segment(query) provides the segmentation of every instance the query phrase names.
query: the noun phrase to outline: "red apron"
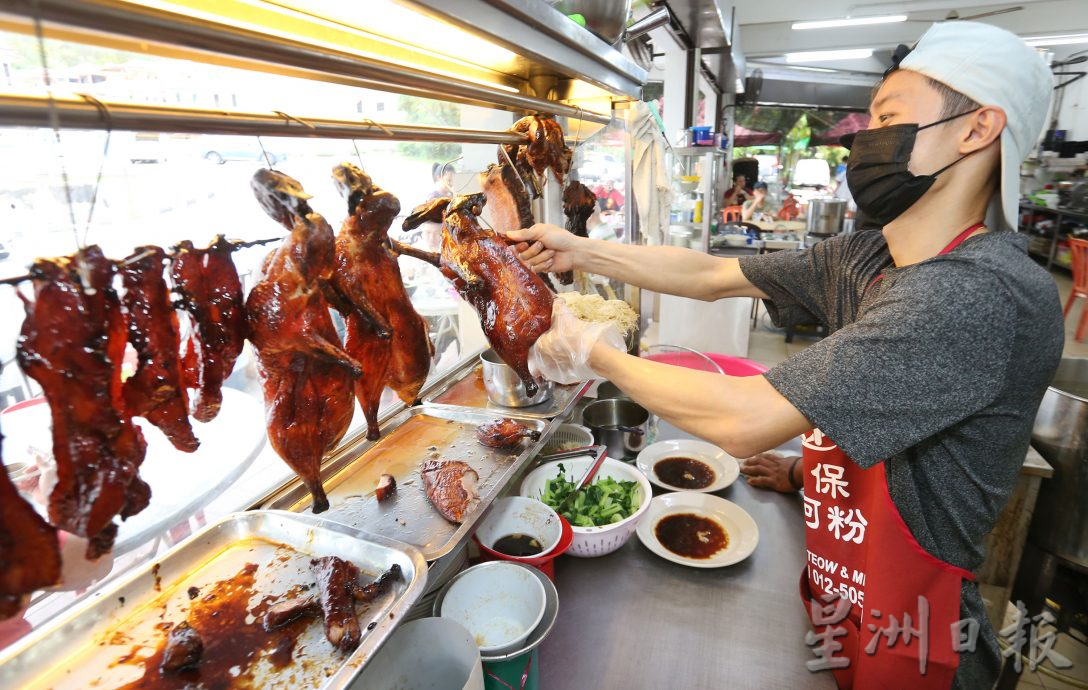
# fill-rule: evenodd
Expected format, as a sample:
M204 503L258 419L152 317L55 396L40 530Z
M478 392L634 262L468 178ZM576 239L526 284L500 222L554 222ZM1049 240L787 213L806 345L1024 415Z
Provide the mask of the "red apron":
M962 580L973 580L973 574L942 561L926 552L913 537L889 495L883 462L863 470L818 429L802 437L807 561L801 580L801 593L815 630L806 641L815 647L823 668L831 668L841 689L910 688L918 690L949 689L959 664L958 644ZM940 254L948 253L982 225L966 229Z

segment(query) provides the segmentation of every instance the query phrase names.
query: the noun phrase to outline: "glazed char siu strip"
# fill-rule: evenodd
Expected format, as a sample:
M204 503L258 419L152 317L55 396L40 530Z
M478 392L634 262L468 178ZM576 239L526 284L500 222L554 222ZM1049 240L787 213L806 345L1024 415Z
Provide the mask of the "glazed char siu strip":
M179 339L178 320L163 274L165 253L160 247L138 247L132 256L123 262L120 270L124 291L122 302L128 318L128 338L138 356L137 371L123 383L123 396L127 414L144 417L162 431L179 451L194 452L199 446L188 417L188 401L179 358Z
M336 647L344 651L349 651L357 647L361 639L361 631L355 609L354 592L358 582L359 570L354 564L334 556L329 556L311 560L311 568L318 582L320 604L324 619L325 633L328 640Z
M167 639L160 667L161 671L165 674L171 674L198 666L204 651L203 641L198 632L185 621L172 628Z
M189 240L179 243L175 248L171 271L175 291L179 298L178 305L190 315L190 329L185 344L182 359L188 387L196 390L192 404L192 414L198 421L207 422L215 418L222 404L222 386L231 373L248 334L241 283L231 256L236 247L219 234L209 247L197 250Z
M117 530L113 516L130 517L146 507L151 489L136 475L147 448L141 433L125 412L121 392L120 367L126 341L126 326L119 300L112 286L114 267L97 246L91 246L72 258L38 259L32 268L34 300L24 299L26 316L16 349L20 368L40 385L51 409L53 448L58 480L49 498L49 518L52 525L89 539L88 557L96 558L110 548Z
M15 616L21 611L34 591L57 584L61 575L61 561L55 528L48 524L18 492L2 462L0 462L0 620Z
M371 602L392 589L393 583L404 580L400 565L396 564L373 581L363 585L358 578L358 570L353 564L337 559L344 566L327 562L327 559L316 559L311 562L312 570L318 575L328 568L330 576L333 570L343 571L345 577L349 577L354 567L356 578L349 586L353 600L362 603ZM270 606L264 616L262 625L266 631L272 631L302 618L324 615L319 594L304 596L282 600Z

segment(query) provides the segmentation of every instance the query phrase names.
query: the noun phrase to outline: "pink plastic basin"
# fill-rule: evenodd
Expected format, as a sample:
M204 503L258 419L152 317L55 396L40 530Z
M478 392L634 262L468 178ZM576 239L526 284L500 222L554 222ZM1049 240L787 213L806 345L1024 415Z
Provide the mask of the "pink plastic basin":
M767 367L750 360L743 358L728 356L717 353L701 353L706 357L715 362L723 371L727 375L740 377L745 376L759 375L767 371ZM711 370L706 361L693 353L683 352L667 352L645 355L646 359L676 366L706 371Z

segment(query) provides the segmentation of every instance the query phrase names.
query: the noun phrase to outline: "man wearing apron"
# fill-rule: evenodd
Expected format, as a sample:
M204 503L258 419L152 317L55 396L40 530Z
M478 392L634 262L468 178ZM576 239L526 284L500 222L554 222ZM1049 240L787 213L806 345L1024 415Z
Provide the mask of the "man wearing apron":
M540 271L584 270L661 292L706 300L743 296L762 298L777 326L816 321L827 325L830 335L760 376L736 378L680 369L626 355L615 347L617 336L605 326L584 324L557 305L552 329L532 348L531 367L563 384L596 376L609 379L642 405L682 429L717 444L736 457L754 456L801 434L804 460L764 454L744 464L751 484L786 490L803 488L808 551L800 591L815 628L810 639L842 688L990 688L1001 670L997 643L971 572L983 559L983 541L1009 497L1026 453L1035 412L1061 357L1065 330L1055 281L1026 255L1027 237L1009 231L1018 224L1019 166L1041 135L1054 81L1040 57L1013 34L989 25L956 20L932 26L911 51L903 46L872 98L870 127L849 138L848 182L860 211L881 227L829 239L809 249L727 260L674 247L646 247L596 243L543 224L514 233L525 261Z

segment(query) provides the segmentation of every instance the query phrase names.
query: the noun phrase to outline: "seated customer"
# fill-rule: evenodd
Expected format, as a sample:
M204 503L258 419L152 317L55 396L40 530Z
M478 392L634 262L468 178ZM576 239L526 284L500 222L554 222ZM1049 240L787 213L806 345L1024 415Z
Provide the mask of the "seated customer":
M752 198L743 203L741 215L742 221L750 223L754 215L758 213L762 214L767 194L767 184L764 182L757 182L754 186L753 194Z

